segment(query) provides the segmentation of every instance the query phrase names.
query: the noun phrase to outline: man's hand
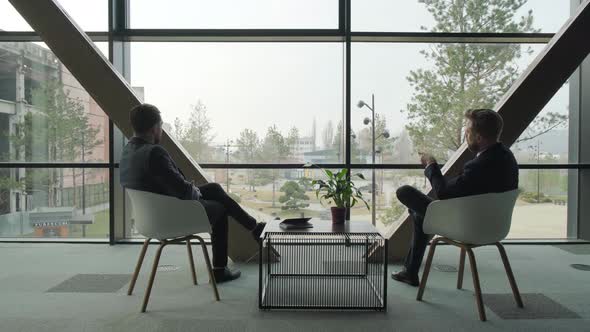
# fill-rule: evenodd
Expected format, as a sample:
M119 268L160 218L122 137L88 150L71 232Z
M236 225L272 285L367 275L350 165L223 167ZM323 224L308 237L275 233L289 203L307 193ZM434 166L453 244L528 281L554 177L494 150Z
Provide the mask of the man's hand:
M419 152L420 160L422 166L426 168L429 165L433 163L436 163L436 160L431 154L427 153Z

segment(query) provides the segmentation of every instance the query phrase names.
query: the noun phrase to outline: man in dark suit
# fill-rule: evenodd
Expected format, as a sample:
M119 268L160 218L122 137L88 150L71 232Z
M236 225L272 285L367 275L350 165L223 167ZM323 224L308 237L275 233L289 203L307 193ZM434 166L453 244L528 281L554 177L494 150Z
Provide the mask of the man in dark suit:
M425 153L421 154L421 162L425 169L425 175L429 179L433 192L438 199L447 199L466 196L513 190L518 188L518 165L511 151L498 141L503 127L503 120L498 113L488 109L468 110L465 114L466 122L465 137L469 150L476 154L475 158L466 163L461 174L449 179L443 177L440 167L432 156ZM391 275L393 279L415 286L419 285L418 272L430 237L423 232L422 226L427 207L434 199L408 185L398 188L396 194L400 202L406 206L414 223L414 230L410 248L405 260L403 271Z
M214 276L217 282L223 282L238 278L241 273L237 270L231 270L227 268L227 257L228 233L227 217L230 216L247 229L251 230L253 236L257 241L264 228L265 223L259 223L245 211L216 183L210 183L197 187L187 180L166 151L160 144L162 133L162 121L159 110L155 106L148 104L143 104L133 108L130 112L130 121L134 131L134 135L123 150L120 163L121 183L123 187L176 197L185 200L197 200L203 205L212 225L212 232L211 236L213 256Z

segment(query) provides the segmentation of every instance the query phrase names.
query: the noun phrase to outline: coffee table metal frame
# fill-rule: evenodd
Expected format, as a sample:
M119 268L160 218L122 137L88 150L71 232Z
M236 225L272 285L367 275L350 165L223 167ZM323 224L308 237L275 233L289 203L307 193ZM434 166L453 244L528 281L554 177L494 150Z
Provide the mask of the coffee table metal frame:
M259 309L354 310L370 310L385 311L387 306L387 241L377 231L373 232L347 232L348 227L324 232L325 226L318 231L284 231L271 226L271 230L263 233L259 242Z

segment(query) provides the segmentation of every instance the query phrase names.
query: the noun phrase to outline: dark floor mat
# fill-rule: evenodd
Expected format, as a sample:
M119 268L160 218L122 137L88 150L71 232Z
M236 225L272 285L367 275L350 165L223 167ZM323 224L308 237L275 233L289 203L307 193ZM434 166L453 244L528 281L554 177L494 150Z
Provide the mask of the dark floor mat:
M581 318L578 314L570 310L557 302L542 294L530 293L532 294L521 294L525 308L518 308L512 294L484 294L483 299L486 306L502 319L572 319Z
M132 275L126 274L78 274L68 279L47 291L48 292L83 293L113 293L118 291L130 281Z

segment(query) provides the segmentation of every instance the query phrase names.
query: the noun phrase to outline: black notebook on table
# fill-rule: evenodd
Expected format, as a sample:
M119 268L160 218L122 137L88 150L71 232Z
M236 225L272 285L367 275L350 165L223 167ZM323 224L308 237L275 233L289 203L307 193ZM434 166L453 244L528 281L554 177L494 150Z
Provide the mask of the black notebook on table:
M282 221L279 225L281 229L286 230L292 230L301 229L312 228L313 224L309 223L310 218L293 218L289 219L286 219Z

